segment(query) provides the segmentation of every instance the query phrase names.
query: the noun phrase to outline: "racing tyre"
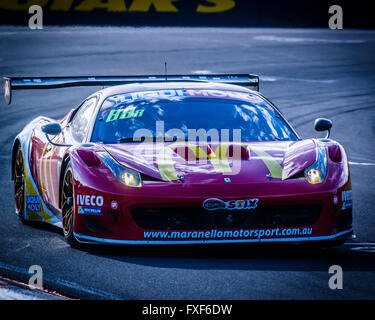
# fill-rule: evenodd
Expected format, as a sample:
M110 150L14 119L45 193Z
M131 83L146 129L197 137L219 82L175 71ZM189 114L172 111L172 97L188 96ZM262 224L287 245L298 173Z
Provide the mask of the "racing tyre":
M62 187L62 200L61 198L62 204L61 206L62 210L62 222L64 237L71 247L78 247L79 243L74 236L73 232L74 220L74 196L73 179L73 175L71 167L69 162L66 168L64 175Z
M18 148L16 158L13 167L14 191L15 207L16 213L23 224L27 223L25 216L25 184L24 163L22 149Z

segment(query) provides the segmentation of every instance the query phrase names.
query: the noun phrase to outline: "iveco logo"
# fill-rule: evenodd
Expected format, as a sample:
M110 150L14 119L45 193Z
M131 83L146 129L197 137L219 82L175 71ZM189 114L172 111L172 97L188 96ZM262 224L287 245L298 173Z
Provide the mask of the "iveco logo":
M242 210L255 209L257 206L259 199L257 198L250 199L234 200L225 201L215 198L211 198L204 201L202 206L207 210L218 210L222 209L235 210Z

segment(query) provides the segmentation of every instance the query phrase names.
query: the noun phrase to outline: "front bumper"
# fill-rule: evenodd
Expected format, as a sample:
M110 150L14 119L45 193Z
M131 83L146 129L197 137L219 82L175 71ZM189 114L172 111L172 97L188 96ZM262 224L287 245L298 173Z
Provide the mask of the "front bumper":
M87 243L143 245L156 244L199 244L222 243L300 242L313 241L332 241L350 238L353 233L352 224L352 207L344 206L340 196L342 192L350 188L350 182L338 190L320 192L283 195L269 195L261 196L253 193L247 196L243 195L239 197L220 196L221 200L228 201L232 199L259 198L258 205L263 207L318 206L322 209L314 222L306 220L306 224L300 222L287 222L283 225L282 220L275 220L275 225L270 220L267 225L249 223L232 225L214 224L208 224L192 226L157 226L153 227L141 225L132 214L135 210L145 208L180 208L184 210L188 208L199 208L202 212L202 204L208 196L191 196L187 194L183 197L173 195L153 189L135 190L133 194L124 196L107 192L100 195L104 198L104 204L101 210L101 215L75 214L74 235L79 242ZM238 210L220 213L214 212L205 215L243 215L244 213ZM98 194L98 190L87 189L78 191L84 194ZM110 205L114 201L119 204L115 209ZM248 210L246 214L251 216L256 211ZM155 211L155 215L160 213Z
M81 234L74 233L75 238L81 243L94 244L102 244L125 245L181 245L204 244L246 243L261 243L268 242L266 243L295 242L304 242L308 241L311 242L344 240L348 240L352 239L353 234L353 230L351 227L350 229L343 231L333 235L325 236L285 238L259 239L231 239L203 240L168 240L170 241L162 240L127 240L109 239L97 237L89 236Z

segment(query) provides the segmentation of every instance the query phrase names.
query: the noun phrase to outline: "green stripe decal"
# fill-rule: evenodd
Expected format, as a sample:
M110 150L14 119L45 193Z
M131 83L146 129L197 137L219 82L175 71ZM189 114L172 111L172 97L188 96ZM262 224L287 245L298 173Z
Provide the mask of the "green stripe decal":
M267 167L272 176L272 178L277 178L281 179L283 170L281 166L271 155L266 152L260 150L256 150L253 148L250 149L260 157Z
M232 171L228 159L227 154L229 146L230 145L220 145L214 150L214 154L212 156L208 156L208 157L216 172L223 173L231 173Z
M177 174L175 168L173 158L173 150L169 148L163 148L160 152L157 157L157 163L158 167L162 180L167 181L178 180Z

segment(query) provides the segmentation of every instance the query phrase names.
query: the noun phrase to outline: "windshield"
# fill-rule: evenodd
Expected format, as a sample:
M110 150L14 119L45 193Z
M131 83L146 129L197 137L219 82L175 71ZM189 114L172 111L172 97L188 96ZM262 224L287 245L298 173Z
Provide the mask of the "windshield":
M168 141L175 140L199 140L199 136L203 133L212 141L252 141L297 140L296 135L276 110L261 98L255 95L244 93L228 92L216 90L199 90L199 96L188 94L190 90L175 90L153 91L113 96L106 99L99 110L92 136L92 141L108 144L132 142L134 137L152 137ZM173 95L168 93L175 91ZM234 99L238 97L242 99Z

